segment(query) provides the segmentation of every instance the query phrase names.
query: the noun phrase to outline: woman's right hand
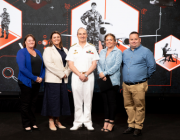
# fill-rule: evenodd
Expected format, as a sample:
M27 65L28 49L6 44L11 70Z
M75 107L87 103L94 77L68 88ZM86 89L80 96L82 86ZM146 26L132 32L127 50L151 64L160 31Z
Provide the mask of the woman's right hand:
M106 81L108 79L105 77L101 80Z
M63 78L67 78L66 73Z

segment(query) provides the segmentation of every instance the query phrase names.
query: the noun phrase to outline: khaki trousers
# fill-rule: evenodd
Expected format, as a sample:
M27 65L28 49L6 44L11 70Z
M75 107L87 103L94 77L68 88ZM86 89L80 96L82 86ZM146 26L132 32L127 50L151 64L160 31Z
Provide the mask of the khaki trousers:
M148 88L148 83L147 81L142 83L134 85L126 85L123 81L123 88L124 106L125 107L128 117L128 121L127 121L129 125L127 126L130 127L140 129L144 128L143 127L143 123L145 118L145 93L147 92Z

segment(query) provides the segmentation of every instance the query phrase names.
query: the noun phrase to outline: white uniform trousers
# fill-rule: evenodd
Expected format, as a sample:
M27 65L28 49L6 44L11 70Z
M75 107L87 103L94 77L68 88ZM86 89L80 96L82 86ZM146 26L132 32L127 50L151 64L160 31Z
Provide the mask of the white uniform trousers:
M74 100L75 112L74 117L75 117L73 125L76 126L78 126L84 123L85 126L90 125L92 125L91 116L92 99L93 95L94 83L94 73L91 73L88 77L88 81L84 82L81 81L77 75L73 73L72 76L72 83L71 81L73 96ZM83 105L84 102L84 107Z

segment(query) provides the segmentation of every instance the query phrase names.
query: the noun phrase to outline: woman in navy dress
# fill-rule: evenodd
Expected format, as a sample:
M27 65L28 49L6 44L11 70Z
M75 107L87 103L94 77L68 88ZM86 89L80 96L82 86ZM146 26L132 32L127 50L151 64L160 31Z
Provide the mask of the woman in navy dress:
M69 51L65 48L64 48L62 44L61 35L58 31L55 31L51 34L50 39L51 41L50 46L45 49L43 55L44 63L46 68L45 71L45 88L43 104L42 113L43 116L48 116L49 118L49 126L50 130L55 131L57 130L56 126L57 127L61 129L67 128L61 124L58 118L62 115L71 115L70 110L68 94L67 85L68 81L68 77L71 71L70 70L68 64L65 59L68 52Z

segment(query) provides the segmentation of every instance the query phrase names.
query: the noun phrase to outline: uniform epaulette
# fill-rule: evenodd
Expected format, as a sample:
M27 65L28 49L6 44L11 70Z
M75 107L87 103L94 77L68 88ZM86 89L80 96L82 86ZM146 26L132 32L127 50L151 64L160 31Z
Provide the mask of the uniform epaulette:
M90 45L95 46L94 44L90 43L89 42Z
M76 42L75 44L74 44L71 46L69 47L71 47L77 44Z

